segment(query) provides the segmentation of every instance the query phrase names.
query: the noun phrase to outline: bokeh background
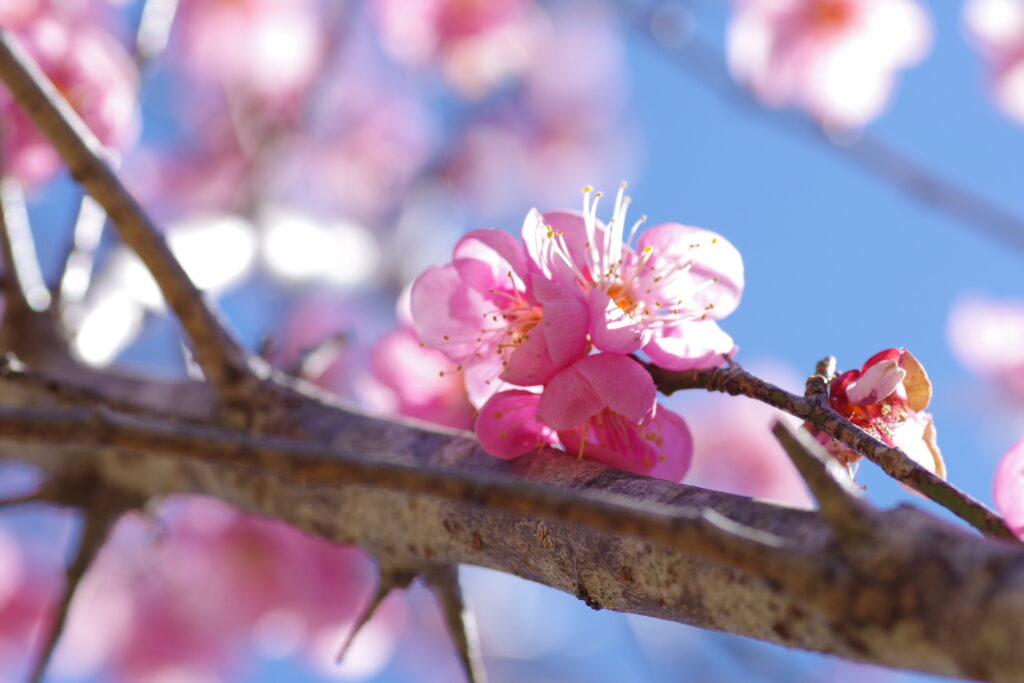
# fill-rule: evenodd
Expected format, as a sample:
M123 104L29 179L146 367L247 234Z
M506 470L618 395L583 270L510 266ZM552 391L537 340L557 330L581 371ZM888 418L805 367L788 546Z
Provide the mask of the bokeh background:
M101 32L138 66L138 94L107 111L123 172L198 283L211 291L243 342L275 362L379 413L409 412L401 383L375 360L385 335L401 321L399 296L423 268L446 261L457 236L480 226L517 231L528 209L578 208L587 183L611 192L628 180L635 214L711 228L730 239L745 257L747 286L741 308L722 324L740 344L739 362L794 391L824 354L849 370L883 348L904 345L924 363L935 387L932 411L952 482L989 503L997 459L1023 434L1024 316L1024 128L996 95L1008 60L966 27L964 2L918 5L925 26L920 63L897 73L883 111L855 125L840 126L798 106L768 107L729 72L728 25L757 2L599 0L402 1L144 0L29 1L12 8L0 3L0 20L42 46L59 40L39 29L54 12ZM125 519L84 586L47 681L451 681L461 676L430 593L420 587L390 597L338 667L330 661L372 590L372 566L358 551L326 547L269 522L246 520L215 502L175 500L158 507L155 520ZM592 611L573 597L486 570L464 568L463 584L479 621L486 666L494 681L931 680L638 617ZM20 181L4 185L8 201L24 191L45 281L59 281L75 230L83 246L66 282L67 320L83 360L172 378L192 371L180 335L141 266L121 248L67 176L38 157L20 166L9 147L4 168ZM698 440L697 461L686 482L801 504L808 498L766 433L772 412L743 398L685 395L668 400L689 422ZM17 681L29 664L30 638L57 593L66 544L78 527L69 513L27 508L0 512L0 678ZM942 516L944 511L905 492L865 463L856 475L874 505L912 502ZM5 492L31 486L33 472L6 464L0 471ZM8 145L19 128L9 103L2 99ZM117 91L117 70L106 64L102 92ZM468 413L460 403L448 415L455 424ZM74 75L61 89L76 100ZM1018 45L1024 55L1024 7ZM1006 212L998 220L983 202Z

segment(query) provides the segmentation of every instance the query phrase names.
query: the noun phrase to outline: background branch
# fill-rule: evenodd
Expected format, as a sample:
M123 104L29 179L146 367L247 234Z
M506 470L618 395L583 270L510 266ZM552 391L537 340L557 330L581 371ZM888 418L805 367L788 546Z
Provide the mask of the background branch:
M635 29L646 38L648 43L674 65L722 102L748 116L755 117L785 134L818 144L837 157L896 189L924 206L955 219L963 226L977 230L1006 245L1024 252L1024 218L911 158L877 136L861 131L854 138L838 143L817 123L800 113L766 108L733 79L726 69L722 49L701 38L694 30L682 47L671 47L659 41L652 32L653 23L659 20L658 8L663 7L663 3L637 5L629 2L626 10Z
M169 306L173 310L194 346L196 358L208 379L223 397L231 399L252 391L256 371L247 354L227 331L222 319L213 310L171 253L160 231L121 182L106 159L106 152L81 120L6 30L0 28L0 76L16 100L56 148L75 179L79 181L106 212L118 230L122 240L136 252L153 276Z

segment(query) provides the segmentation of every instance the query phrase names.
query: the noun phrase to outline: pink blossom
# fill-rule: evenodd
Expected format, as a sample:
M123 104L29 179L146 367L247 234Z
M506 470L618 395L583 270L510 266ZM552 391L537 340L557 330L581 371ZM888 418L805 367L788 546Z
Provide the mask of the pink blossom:
M677 415L659 406L656 401L656 390L649 374L634 360L622 355L603 353L582 358L553 376L540 395L522 390L499 392L485 404L476 423L476 430L483 446L492 455L509 459L554 442L554 432L568 452L593 459L617 468L675 481L684 477L690 463L693 445L686 423Z
M626 213L630 202L622 184L616 198L613 215L607 226L596 219L597 207L601 194L585 187L583 214L558 211L527 219L523 237L532 260L536 262L544 276L565 287L577 289L589 308L589 337L596 349L616 353L630 353L643 348L655 363L670 369L681 370L720 365L722 355L735 351L731 338L719 329L714 320L725 317L737 307L744 286L743 261L736 249L726 240L712 231L671 223L654 226L640 235L636 248L629 246L645 217L634 223L627 235Z
M524 97L502 101L469 124L461 134L445 172L448 179L483 215L504 215L527 202L545 205L560 201L588 180L609 185L630 174L638 147L639 130L628 117L629 92L621 26L613 10L600 3L565 0L535 8L546 13L546 26L537 45L530 47L530 61L519 81Z
M731 69L736 79L746 84L763 104L775 107L796 105L824 124L838 128L857 128L865 125L878 116L886 106L895 86L897 72L919 61L931 46L930 18L915 0L736 0L737 8L728 29L728 56Z
M390 414L401 415L459 429L471 429L474 421L474 410L468 399L463 376L453 370L452 363L440 351L424 347L411 325L402 325L385 335L374 347L371 357L371 374L377 388L375 406Z
M183 0L176 21L175 31L180 41L178 48L188 70L194 77L271 102L283 102L299 94L310 82L323 59L325 51L324 18L319 13L319 5L311 0Z
M931 415L924 412L931 400L932 388L928 376L920 362L906 349L892 348L880 352L871 357L860 370L850 370L839 375L830 383L829 394L832 408L869 433L889 445L899 448L920 465L944 478L946 473L944 462L936 442L935 430ZM839 458L847 464L855 462L860 456L827 435L821 434L817 437Z
M1021 342L1024 337L1024 301L1016 300L998 301L979 296L970 296L959 299L953 306L948 323L948 337L950 346L955 356L971 371L989 379L1017 398L1024 399L1024 346Z
M501 365L500 379L522 386L542 384L586 351L587 310L584 300L573 291L541 277L522 245L506 233L491 228L470 232L455 246L452 263L429 269L418 278L412 287L411 304L417 332L425 344L441 351L457 365L456 370L499 360ZM536 212L531 212L526 222L536 222Z
M138 76L132 61L121 45L89 15L69 12L59 3L38 1L25 4L17 3L0 8L0 25L10 30L102 143L117 148L124 148L133 142L138 132L137 94ZM0 109L3 113L3 143L4 171L28 183L38 183L50 177L60 165L59 156L15 103L4 88L0 88Z
M17 680L13 670L24 660L25 653L29 650L33 635L48 612L57 588L57 577L30 565L15 535L9 532L5 526L0 525L0 674L7 680Z
M992 69L991 78L996 100L1005 113L1024 124L1024 3L1019 0L969 0L964 7L964 22L969 35Z
M1004 455L997 468L994 483L994 497L996 505L1012 531L1024 541L1024 440L1020 440Z
M533 10L534 0L378 0L374 0L373 15L381 34L381 43L391 57L404 64L418 65L437 60L448 78L463 94L475 96L483 94L506 78L519 72L529 63L539 37L540 19Z

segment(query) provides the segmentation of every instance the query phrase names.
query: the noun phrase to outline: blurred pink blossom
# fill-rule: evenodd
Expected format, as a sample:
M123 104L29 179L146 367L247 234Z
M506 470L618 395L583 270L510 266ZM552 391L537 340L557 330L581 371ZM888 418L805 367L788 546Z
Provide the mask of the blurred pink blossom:
M707 396L689 405L686 411L695 446L692 467L684 480L687 484L804 507L812 507L813 503L804 483L785 452L769 430L780 418L794 428L801 423L760 402L739 398L719 396Z
M876 118L887 105L895 86L897 72L921 60L930 48L932 30L929 17L916 0L735 0L736 8L728 30L728 59L734 77L748 86L762 103L774 107L796 105L827 126L840 129L860 128Z
M30 646L33 638L44 617L50 612L51 603L57 587L56 576L31 566L21 548L17 537L0 524L0 675L6 680L16 680L15 672L25 664L25 653L31 650Z
M999 301L975 294L958 299L954 304L950 313L947 331L950 346L956 358L971 371L988 379L1019 399L1024 400L1024 300Z
M534 9L534 0L374 0L373 15L381 34L381 41L386 52L399 63L418 65L437 61L452 84L465 95L480 96L507 78L516 75L528 64L539 41L540 16Z
M194 78L222 86L231 94L251 95L266 104L285 104L309 85L325 56L326 46L325 23L320 3L310 0L182 0L172 33L181 41L172 48L172 54L180 57Z
M1024 439L1014 445L1003 457L997 468L994 483L994 497L997 508L1004 517L1009 527L1020 539L1024 541Z
M559 205L587 181L610 185L629 175L639 151L638 134L626 115L629 97L621 31L613 12L599 3L567 1L543 7L547 17L540 42L531 50L530 61L519 80L522 96L501 102L466 125L444 170L447 177L476 210L487 215L502 215L527 202Z
M453 372L454 366L442 352L423 346L411 325L403 324L390 332L377 342L371 354L371 376L376 389L372 394L375 399L371 405L385 413L410 417L458 429L471 430L474 420L474 410L468 398L462 373Z
M964 22L969 36L992 70L991 79L996 100L1005 113L1019 122L1024 124L1024 0L969 0L964 7Z
M161 516L167 528L160 538L147 540L135 529L119 527L119 533L101 556L96 581L105 583L105 603L124 602L127 626L119 630L105 665L119 680L138 681L167 670L224 675L237 671L238 659L246 646L269 647L274 656L294 655L312 647L327 634L340 639L372 592L373 578L371 563L360 550L335 546L276 521L246 516L224 504L210 499L190 498L171 501ZM263 641L276 636L277 643ZM92 608L102 613L99 603Z
M138 74L127 52L105 29L94 14L70 11L63 4L49 0L37 0L24 3L5 3L0 6L0 25L10 30L103 144L122 149L135 141L139 126L137 106ZM0 87L0 109L3 113L3 166L5 172L32 184L47 180L60 166L59 156L15 104L5 88Z

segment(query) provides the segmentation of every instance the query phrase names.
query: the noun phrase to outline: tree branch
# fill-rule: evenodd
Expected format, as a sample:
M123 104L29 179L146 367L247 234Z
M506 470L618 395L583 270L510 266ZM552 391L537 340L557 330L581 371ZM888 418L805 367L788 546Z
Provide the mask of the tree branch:
M159 230L114 172L106 159L106 152L81 120L7 31L0 28L0 75L16 100L58 151L72 174L101 205L117 228L121 237L139 256L153 276L169 306L174 312L194 345L197 359L207 378L224 398L231 400L247 394L254 386L258 371L238 342L228 333L220 317L213 310L171 253Z
M796 396L753 375L738 366L691 371L669 371L650 363L644 363L662 394L670 395L678 390L697 389L746 396L768 404L807 421L822 431L862 454L881 468L890 476L946 508L985 534L996 538L1015 539L1013 534L999 515L977 500L921 466L900 450L890 446L872 436L833 410L818 391L812 391L807 397Z
M203 493L288 522L339 543L356 543L390 566L471 563L526 577L574 594L591 606L649 615L875 663L950 675L1011 681L1024 673L1024 654L1016 640L1024 628L1024 552L1018 546L975 537L908 507L884 513L865 541L836 552L836 537L817 514L769 505L736 496L654 480L553 453L525 457L511 463L488 457L467 437L359 416L315 403L336 426L332 447L259 438L225 430L122 416L103 411L51 411L3 410L0 424L7 437L19 435L14 449L0 444L0 457L30 461L57 473L87 466L92 477L144 499L175 493Z

